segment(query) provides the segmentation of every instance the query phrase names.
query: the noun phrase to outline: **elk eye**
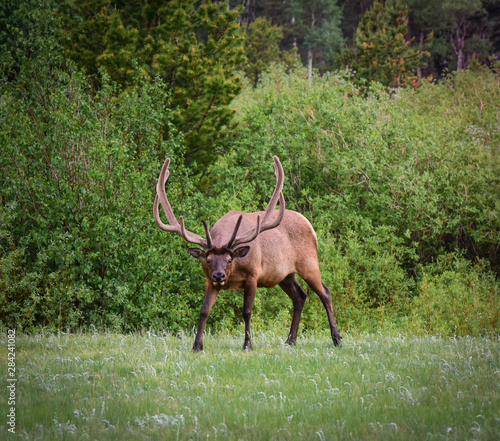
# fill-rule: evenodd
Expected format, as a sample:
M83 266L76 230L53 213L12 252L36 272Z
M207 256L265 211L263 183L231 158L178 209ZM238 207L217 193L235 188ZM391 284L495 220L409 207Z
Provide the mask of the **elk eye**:
M228 261L228 263L231 263L233 259L231 258L229 258Z
M211 262L211 260L210 259L206 259L207 264L210 264Z

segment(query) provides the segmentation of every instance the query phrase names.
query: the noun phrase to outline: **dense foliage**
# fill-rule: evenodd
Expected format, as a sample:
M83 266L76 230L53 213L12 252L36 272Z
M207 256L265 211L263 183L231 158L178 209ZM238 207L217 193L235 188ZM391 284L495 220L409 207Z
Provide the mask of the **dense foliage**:
M434 38L428 48L430 55L428 66L418 74L426 76L431 75L438 79L444 72L452 70L463 71L473 59L482 63L490 63L489 57L500 54L500 3L496 0L446 0L437 2L432 0L345 0L327 1L277 0L254 0L245 2L245 8L241 17L243 23L247 25L259 18L266 18L274 24L283 27L283 39L280 44L282 49L297 48L305 65L312 60L308 57L310 48L318 50L314 58L314 67L323 71L328 70L334 54L328 53L333 47L338 51L339 36L346 40L346 47L355 52L357 51L356 34L363 18L368 19L372 9L377 3L384 8L392 9L400 3L408 16L408 31L403 37L410 43L414 38L416 43L423 46L427 35L433 33ZM381 47L378 50L387 52L387 48ZM314 34L313 40L309 34ZM231 0L236 4L238 0ZM301 8L305 14L300 13Z
M119 92L106 78L100 92L93 90L88 79L71 64L65 64L57 54L57 47L40 35L29 41L33 54L22 66L15 83L4 85L0 109L2 154L0 159L2 180L0 216L0 303L2 322L24 328L40 326L59 327L101 323L125 329L153 323L161 324L165 316L166 301L165 264L171 256L172 244L180 242L170 237L171 245L161 239L149 216L158 162L167 155L181 158L180 138L170 128L171 138L163 141L164 127L170 124L171 114L164 106L167 90L162 83L141 82L124 92ZM190 186L180 163L176 173L185 178L184 189Z
M385 4L377 0L366 13L360 22L355 35L355 49L345 48L339 58L338 64L347 66L358 80L369 81L376 81L388 87L400 87L409 85L418 86L418 78L416 74L419 69L426 66L430 53L412 45L413 41L407 41L408 29L408 14L406 8L400 0ZM431 34L425 38L427 47L429 44Z
M177 123L178 109L166 107L172 88L160 76L152 83L139 63L132 64L128 88L121 87L104 69L100 71L101 84L97 88L89 75L68 59L54 35L58 18L41 9L18 21L17 31L1 85L0 116L0 322L24 330L88 327L92 325L123 331L150 327L175 331L189 329L197 323L204 282L203 273L179 237L159 231L151 217L157 176L166 155L172 158L168 193L175 212L184 216L188 228L202 235L201 218L212 224L230 209L249 211L265 207L274 186L272 155L279 155L284 166L287 207L305 213L317 230L323 278L332 291L339 329L394 329L416 333L471 334L498 333L500 253L500 134L499 125L500 79L498 71L478 67L433 83L389 93L378 82L361 91L349 78L336 74L309 77L304 69L288 72L278 64L263 75L257 86L244 89L233 104L237 109L230 143L217 143L219 156L205 171L203 186L183 159L190 142ZM258 294L254 310L255 329L290 322L291 301L278 288ZM242 300L240 292L222 292L209 319L209 326L229 329L239 324ZM310 330L328 325L319 300L313 295L304 309L303 327Z
M237 69L244 60L242 39L239 32L238 9L230 9L225 2L201 1L166 1L148 0L143 2L104 0L58 0L62 27L60 40L65 47L67 55L96 79L100 80L99 70L104 68L113 81L128 86L137 79L135 64L140 67L144 75L155 80L162 79L169 92L164 104L177 111L172 114L173 123L185 134L187 148L186 157L190 163L196 162L202 168L214 158L214 146L225 136L233 111L229 104L241 88L241 76Z
M412 317L416 316L414 297L431 295L427 290L433 286L436 308L450 293L485 330L494 327L499 314L499 290L497 280L489 275L489 264L498 273L500 261L498 252L500 175L498 113L500 86L498 75L489 71L469 72L449 79L438 85L428 84L417 90L401 90L398 96L392 96L381 90L374 90L366 99L350 82L335 76L316 78L312 85L300 74L286 75L277 69L266 77L255 91L240 97L241 132L216 171L231 170L230 182L226 180L214 189L226 201L237 193L239 199L247 200L246 210L254 209L256 200L263 204L272 184L263 185L270 156L277 153L282 159L287 175L286 195L289 207L305 213L318 231L324 278L336 294L337 312L342 322L351 326L389 315L395 324L412 311ZM463 273L463 277L455 274L455 287L448 292L448 281L452 273ZM320 319L322 312L319 308L313 322ZM435 320L452 320L449 315Z

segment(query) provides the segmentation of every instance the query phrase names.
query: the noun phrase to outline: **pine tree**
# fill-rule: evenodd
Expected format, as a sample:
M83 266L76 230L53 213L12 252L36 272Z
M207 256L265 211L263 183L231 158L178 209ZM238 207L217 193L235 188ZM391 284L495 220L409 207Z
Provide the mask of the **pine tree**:
M417 69L425 65L425 59L431 54L418 48L412 46L413 40L408 41L406 37L408 33L408 12L406 7L402 5L401 0L388 0L384 3L376 0L373 5L366 13L359 25L355 37L355 52L349 49L344 50L341 59L343 63L353 70L356 77L371 81L376 81L388 87L400 87L408 85L418 85L418 79L416 75ZM427 40L433 36L429 35Z
M245 52L247 59L247 63L244 70L249 79L256 85L260 73L271 63L279 61L280 57L280 52L279 43L283 37L283 32L280 26L273 26L271 22L264 18L258 18L249 25L245 32Z
M281 26L276 25L272 25L271 21L260 17L253 21L245 31L245 39L244 44L247 61L244 68L246 74L253 84L257 83L259 76L270 64L280 62L289 69L300 65L300 60L297 54L296 48L288 50L280 50L280 43L283 38L283 30Z
M99 69L104 68L112 79L126 87L136 76L135 72L138 65L144 75L152 79L161 78L170 90L169 106L177 110L174 124L184 133L188 149L186 157L189 162L196 161L201 171L214 156L216 143L225 136L233 113L229 104L241 88L241 80L237 70L244 58L243 43L238 20L239 9L229 9L228 3L208 0L143 0L139 2L131 0L61 0L61 10L65 25L62 37L68 55L97 79L99 78Z

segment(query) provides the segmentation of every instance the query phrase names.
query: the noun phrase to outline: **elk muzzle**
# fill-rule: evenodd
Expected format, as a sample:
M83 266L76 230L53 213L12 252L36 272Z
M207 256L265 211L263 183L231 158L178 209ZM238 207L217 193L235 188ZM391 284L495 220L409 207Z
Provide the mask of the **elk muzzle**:
M212 275L212 279L216 282L222 282L226 277L225 273L221 272L214 272Z

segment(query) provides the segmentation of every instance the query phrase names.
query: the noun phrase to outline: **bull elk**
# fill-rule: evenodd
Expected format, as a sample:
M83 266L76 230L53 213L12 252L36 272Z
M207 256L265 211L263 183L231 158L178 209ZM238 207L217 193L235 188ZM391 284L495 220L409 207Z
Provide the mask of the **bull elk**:
M264 212L243 213L236 211L230 211L217 221L211 230L203 219L206 239L187 230L182 216L177 220L169 203L165 189L169 174L170 158L166 160L159 176L154 207L154 218L158 226L164 231L177 233L188 242L202 247L189 249L190 254L200 261L206 276L204 301L201 310L199 324L192 351L203 351L203 334L209 313L220 291L225 290L243 289L244 293L243 317L245 324L245 337L243 349L252 349L250 326L252 310L257 288L262 287L270 288L279 285L291 299L293 303L293 316L287 344L295 344L302 311L307 295L294 277L297 273L320 298L326 310L334 345L339 346L342 338L336 327L331 300L330 291L322 281L318 262L317 239L314 229L306 218L297 212L285 209L285 201L282 193L284 178L283 168L279 160L275 155L274 162L276 177L276 186L267 208ZM162 223L159 213L159 202L163 208L169 224ZM274 209L279 201L279 210Z

